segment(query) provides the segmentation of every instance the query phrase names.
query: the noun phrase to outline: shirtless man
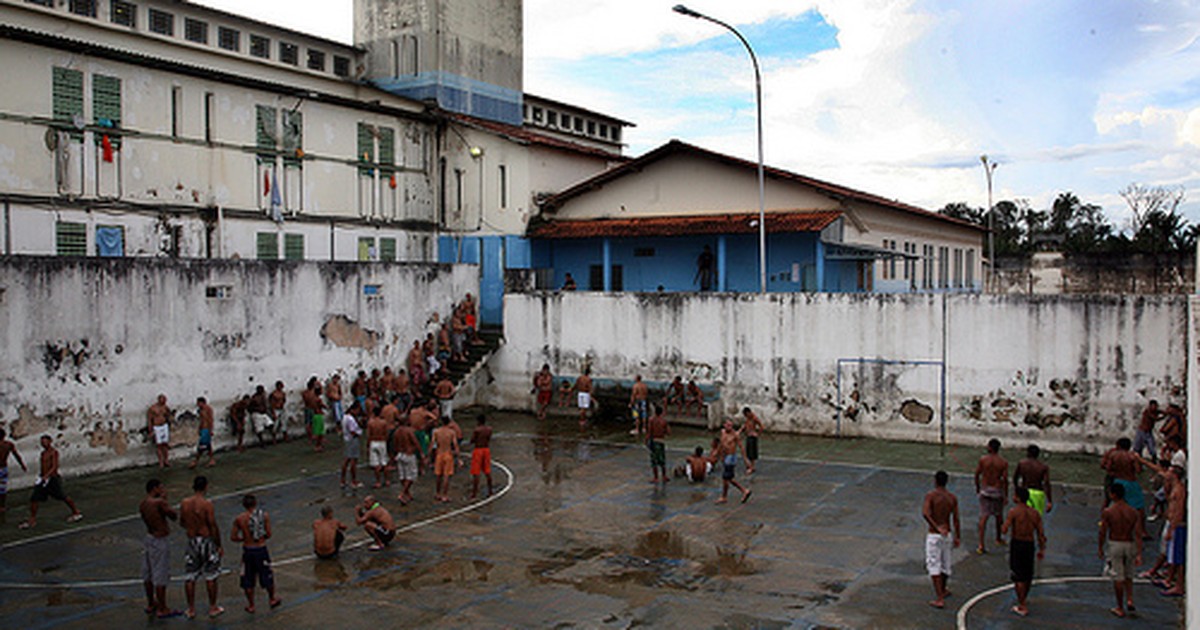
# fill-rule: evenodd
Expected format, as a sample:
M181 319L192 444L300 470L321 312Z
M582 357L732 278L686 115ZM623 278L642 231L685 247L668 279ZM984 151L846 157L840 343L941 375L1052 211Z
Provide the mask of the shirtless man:
M1141 462L1136 455L1130 449L1131 443L1128 438L1122 437L1116 441L1116 446L1105 454L1102 459L1101 465L1107 472L1111 482L1124 487L1123 498L1126 504L1141 514L1143 519L1145 504L1144 495L1137 478L1142 468Z
M434 455L434 468L436 479L435 501L450 502L450 479L455 471L455 465L458 455L458 441L455 431L450 427L448 418L441 418L442 426L435 429L432 436Z
M379 415L388 426L389 430L395 426L401 414L401 411L394 401L389 400L379 411Z
M341 381L341 377L339 373L334 373L327 383L325 389L325 396L328 408L333 417L335 423L340 426L345 410L343 403L343 395Z
M673 400L677 406L678 410L682 415L685 396L685 388L680 376L676 376L668 386L664 402L664 406L668 412L670 405Z
M1013 475L1014 490L1024 488L1028 490L1029 503L1040 515L1052 511L1052 491L1049 466L1039 460L1040 448L1032 444L1027 447L1027 457L1018 463Z
M273 427L274 441L277 445L280 441L286 441L287 437L287 430L284 409L286 405L286 393L283 381L276 381L273 390L268 397L269 409Z
M1167 588L1160 593L1164 596L1169 597L1184 596L1184 586L1186 555L1187 523L1187 504L1188 486L1184 478L1186 474L1186 454L1178 450L1172 457L1170 473L1175 480L1171 485L1167 497L1167 522L1164 526L1163 537L1166 543L1167 570L1168 574L1164 584Z
M686 477L690 483L702 483L711 471L713 463L709 458L703 457L703 446L697 446L692 454L687 456L683 464L675 468L673 472L675 477Z
M650 462L653 476L650 483L658 483L660 469L662 476L662 481L666 484L670 479L667 474L666 465L665 443L662 441L670 434L670 427L663 414L662 406L655 405L654 414L647 422L647 444L650 454Z
M957 497L947 490L948 473L939 470L934 474L935 488L926 494L921 512L927 525L927 533L925 543L925 558L926 568L931 578L936 598L928 602L930 606L941 609L945 607L945 598L950 595L948 588L948 581L952 571L952 549L959 547L961 540L961 528ZM951 522L953 526L953 537L951 540Z
M1175 403L1169 403L1164 413L1166 420L1160 429L1161 434L1165 440L1169 439L1173 436L1178 436L1181 440L1186 441L1186 420L1184 412L1181 406Z
M1132 451L1141 456L1144 449L1148 451L1151 462L1157 462L1157 451L1154 434L1154 425L1165 416L1156 400L1151 400L1141 414L1138 427L1136 431L1132 446Z
M1001 529L1008 478L1007 474L1008 464L999 454L1001 443L994 438L988 441L987 453L979 459L974 476L975 488L979 499L980 511L978 526L979 543L975 553L986 554L985 539L986 525L989 518L995 518L996 536L996 545L1005 545L1001 533Z
M240 584L246 595L248 604L245 608L246 612L253 614L255 610L255 602L254 591L256 582L268 592L270 608L275 608L283 602L276 596L273 573L266 541L272 536L269 513L257 507L257 499L253 494L246 494L242 502L245 511L236 517L232 526L231 541L242 543L243 547Z
M730 484L734 486L742 493L741 502L744 503L748 501L752 492L741 485L735 478L739 452L745 458L745 452L742 444L740 432L734 429L732 421L726 420L720 434L716 452L723 465L722 477L723 481L722 493L715 503L721 504L727 502L727 496Z
M1017 486L1014 495L1014 505L1010 510L1001 529L1002 533L1007 534L1011 531L1010 554L1010 570L1018 601L1017 605L1012 607L1012 611L1020 617L1028 616L1027 599L1033 579L1035 567L1035 551L1037 560L1044 559L1046 541L1040 512L1031 505L1031 497L1027 488ZM1037 538L1036 547L1034 541L1035 533Z
M361 405L365 404L368 394L368 379L367 374L364 370L360 370L355 379L351 384L350 391L355 401Z
M483 413L477 416L477 425L471 437L471 442L473 446L471 467L472 483L471 499L477 498L480 474L486 475L487 485L487 495L491 496L493 491L492 468L491 462L490 441L492 434L492 428L486 424L487 418Z
M264 386L258 385L250 400L250 404L248 409L251 429L258 440L260 448L265 448L267 437L271 434L273 425L270 413L270 406Z
M167 491L159 479L151 479L146 484L146 495L139 507L141 517L147 529L147 534L144 539L142 577L148 604L145 610L146 614L154 614L161 619L179 616L181 611L168 609L166 602L166 590L169 579L170 552L169 547L169 529L168 520L176 520L178 515L167 503Z
M756 462L759 457L759 438L764 428L763 423L753 411L748 407L744 407L742 411L744 419L743 430L746 437L745 451L747 466L747 474L754 474L756 470Z
M380 380L380 398L387 400L391 399L395 392L395 381L391 366L385 366Z
M367 421L366 432L368 442L369 464L375 472L375 482L372 487L377 488L391 484L384 474L384 469L388 463L387 443L388 425L381 416L373 415Z
M409 421L419 442L422 458L429 456L429 446L436 415L436 403L431 400L416 406L409 412Z
M687 385L685 395L684 413L687 414L689 409L694 405L696 412L696 416L699 417L703 414L704 398L703 392L698 386L694 380L690 380Z
M421 455L419 442L416 434L407 418L401 417L398 425L391 435L391 449L395 456L396 469L401 488L398 498L402 505L407 505L413 498L411 491L412 485L416 479L418 474Z
M393 517L373 496L368 495L356 509L356 524L364 527L364 529L374 542L368 549L372 551L379 551L387 547L395 536L396 532Z
M28 520L19 525L19 529L28 529L36 526L36 518L40 504L52 498L62 501L71 509L71 515L67 518L67 522L72 523L84 518L71 498L66 495L62 487L62 480L59 474L59 453L52 445L52 441L49 435L43 435L40 440L42 448L39 477L33 489L30 508L31 512Z
M632 435L639 435L644 429L644 423L649 419L649 408L648 404L649 390L648 386L644 383L640 374L635 376L635 381L631 389L630 402L631 415L633 416L634 426L630 433Z
M250 395L243 395L240 399L234 402L229 409L230 419L232 423L232 430L237 439L236 449L241 453L244 449L243 442L244 438L247 414L250 402Z
M581 428L586 427L588 415L591 405L591 397L593 388L593 384L590 375L590 367L586 367L581 375L577 378L573 388L576 393L577 406L580 412L579 423Z
M346 525L333 518L333 508L325 505L321 510L321 518L316 520L312 524L314 553L318 559L332 559L336 558L345 539L345 531L348 529Z
M451 418L453 411L453 398L455 394L455 388L447 373L443 372L440 379L434 389L434 394L438 399L440 404L441 416L445 418Z
M419 389L424 382L424 356L419 340L414 340L412 347L409 352L406 359L410 378L414 387Z
M395 387L397 392L396 403L402 413L408 411L413 401L411 389L411 383L407 372L404 368L400 368L394 380Z
M567 408L570 400L573 389L571 382L567 379L562 379L558 390L559 396L558 408L563 409Z
M1135 567L1141 563L1143 532L1142 519L1137 512L1124 501L1125 486L1113 483L1108 490L1110 505L1102 511L1099 532L1099 557L1106 561L1105 574L1113 580L1117 606L1109 610L1115 616L1125 618L1127 610L1133 610L1133 582Z
M163 469L169 466L168 460L169 440L170 436L169 419L171 412L167 405L167 396L159 394L155 403L149 407L147 413L148 431L154 443L159 467Z
M546 416L546 411L552 400L553 390L553 378L548 364L543 364L540 371L536 373L533 379L533 390L536 394L537 416L539 420L544 420Z
M16 460L23 471L27 471L26 465L17 450L14 442L6 439L7 435L4 429L0 427L0 515L4 514L6 510L6 500L8 480L8 458L11 454Z
M193 482L194 495L182 501L180 508L180 524L185 528L188 539L188 547L185 556L185 592L188 605L186 615L188 619L195 619L195 586L198 579L205 579L209 603L208 617L214 618L224 613L224 608L217 605L218 591L217 580L220 574L223 550L213 504L206 496L208 481L205 476L197 476Z
M351 406L348 413L342 414L341 430L344 443L344 456L341 468L340 484L342 488L347 488L346 477L348 471L350 473L351 487L356 488L362 487L357 478L357 467L361 450L360 443L360 437L363 432L358 420L361 414L361 407L356 400Z

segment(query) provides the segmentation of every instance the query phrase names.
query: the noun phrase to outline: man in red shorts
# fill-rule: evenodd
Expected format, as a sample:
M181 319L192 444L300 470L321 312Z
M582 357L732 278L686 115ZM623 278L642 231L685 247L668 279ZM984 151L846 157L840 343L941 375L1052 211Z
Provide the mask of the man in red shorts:
M477 496L481 473L486 475L488 496L493 493L493 484L491 470L490 440L492 436L492 428L486 424L486 417L483 413L477 416L477 426L474 430L471 439L473 447L471 467L472 483L471 500Z

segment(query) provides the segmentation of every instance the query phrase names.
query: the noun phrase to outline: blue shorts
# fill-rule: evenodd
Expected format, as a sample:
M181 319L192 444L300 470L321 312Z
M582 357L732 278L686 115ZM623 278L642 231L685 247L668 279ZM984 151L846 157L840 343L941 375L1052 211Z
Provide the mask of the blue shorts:
M1115 479L1114 482L1120 484L1124 487L1124 500L1131 507L1137 510L1142 510L1145 506L1144 498L1141 486L1135 481L1129 481L1121 479Z
M722 478L725 480L733 480L735 476L737 464L737 455L726 455L723 461L723 467Z
M212 453L212 429L202 428L199 431L199 439L197 447L197 452L198 454L207 452Z
M1178 566L1185 566L1187 529L1186 524L1175 527L1172 538L1169 542L1169 555L1168 559L1170 564Z

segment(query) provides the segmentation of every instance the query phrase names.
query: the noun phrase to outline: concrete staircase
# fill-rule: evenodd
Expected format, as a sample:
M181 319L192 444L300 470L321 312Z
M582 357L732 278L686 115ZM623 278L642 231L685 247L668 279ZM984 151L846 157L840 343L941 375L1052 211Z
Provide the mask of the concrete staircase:
M503 329L498 326L481 326L478 332L479 339L484 342L483 345L473 345L467 342L464 346L466 356L465 360L459 361L452 360L447 363L446 370L456 388L461 387L462 383L470 376L497 350L504 344Z

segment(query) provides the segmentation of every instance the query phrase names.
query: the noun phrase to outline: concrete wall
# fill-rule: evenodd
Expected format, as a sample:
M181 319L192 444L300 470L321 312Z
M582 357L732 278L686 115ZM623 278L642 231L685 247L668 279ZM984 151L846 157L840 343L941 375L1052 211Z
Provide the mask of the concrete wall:
M932 442L941 439L940 364L840 363L841 397L838 393L839 359L942 362L946 367L946 429L949 442L977 444L994 435L1015 444L1034 440L1053 450L1100 452L1121 435L1130 435L1147 399L1185 402L1187 315L1185 298L1166 296L1106 297L943 295L796 295L541 293L505 296L506 345L490 363L496 381L486 396L499 407L530 408L527 382L544 361L558 374L573 376L589 364L598 379L630 379L638 372L650 381L667 381L678 373L721 390L719 408L712 410L709 421L717 421L747 405L757 410L772 430L835 435L840 411L842 433Z
M289 393L289 413L295 413L304 381L311 375L401 364L413 340L424 335L426 321L434 310L443 313L466 292L478 292L478 267L461 265L206 261L159 261L147 259L83 259L0 257L0 419L27 458L36 454L38 435L50 433L63 453L63 468L68 474L147 463L154 459L145 434L145 410L159 392L167 394L175 411L194 410L195 397L205 395L218 412L218 444L226 444L230 433L222 420L235 395L252 392L255 385L284 381ZM197 434L194 422L182 422L173 433L174 456L190 455ZM206 297L211 287L228 287L229 297ZM32 476L15 475L16 485L27 485ZM367 295L366 286L378 285L377 295Z
M1195 291L1195 252L1167 252L1157 256L1145 254L1065 254L1054 252L1039 252L1028 257L1000 259L997 270L996 292L1006 293L1045 294L1067 293L1076 294L1187 294Z

